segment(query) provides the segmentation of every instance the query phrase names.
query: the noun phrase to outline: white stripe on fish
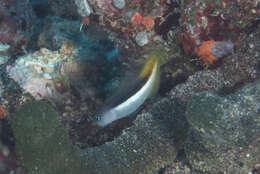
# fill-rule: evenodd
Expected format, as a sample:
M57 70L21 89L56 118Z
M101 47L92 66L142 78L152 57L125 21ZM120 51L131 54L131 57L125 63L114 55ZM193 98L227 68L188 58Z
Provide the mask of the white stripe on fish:
M128 116L135 112L146 100L150 95L153 89L157 79L157 75L159 72L159 64L158 60L153 60L155 61L151 73L148 78L148 79L145 84L141 87L139 91L137 91L134 95L127 99L127 100L103 113L103 114L98 116L99 120L97 120L97 124L102 127L104 127L117 120Z

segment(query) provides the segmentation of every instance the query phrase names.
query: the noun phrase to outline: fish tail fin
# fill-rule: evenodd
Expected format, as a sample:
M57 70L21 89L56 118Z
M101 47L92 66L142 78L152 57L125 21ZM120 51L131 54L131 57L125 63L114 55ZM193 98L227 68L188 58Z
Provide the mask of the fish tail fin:
M148 59L143 67L141 72L139 75L139 77L140 79L149 77L152 73L154 69L156 72L155 82L153 83L151 91L149 95L149 97L153 96L158 90L159 89L160 77L160 66L164 64L167 60L167 56L165 48L161 47L159 47L149 52L148 57Z
M148 77L151 73L155 65L159 66L157 68L159 69L161 65L165 64L166 58L167 56L165 48L161 47L159 47L151 51L145 56L148 57L148 58L145 64L142 69L141 73L139 74L139 78L143 78Z

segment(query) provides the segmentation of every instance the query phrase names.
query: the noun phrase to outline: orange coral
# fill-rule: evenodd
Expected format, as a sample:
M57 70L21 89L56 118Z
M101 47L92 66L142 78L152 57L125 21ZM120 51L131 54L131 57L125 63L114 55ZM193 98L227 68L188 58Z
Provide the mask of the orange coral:
M0 106L0 119L3 119L5 115L5 110L3 106Z
M138 25L137 24L141 23L143 18L140 13L136 12L131 19L132 24Z
M216 41L212 40L208 41L204 41L197 50L197 54L203 62L203 63L207 65L211 64L215 61L219 59L218 58L212 54L211 49L212 45L216 44Z
M148 17L143 17L142 22L142 26L143 24L146 28L146 30L151 30L154 25L154 21L153 17L147 16Z
M83 17L81 20L82 24L86 25L87 27L90 23L90 19L87 17Z
M62 42L62 45L60 51L61 56L64 57L68 55L71 55L74 48L74 45L65 40Z

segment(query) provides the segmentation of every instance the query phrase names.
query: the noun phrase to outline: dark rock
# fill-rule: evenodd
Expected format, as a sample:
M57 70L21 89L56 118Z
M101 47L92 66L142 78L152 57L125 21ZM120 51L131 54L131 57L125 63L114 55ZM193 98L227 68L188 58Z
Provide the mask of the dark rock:
M156 168L160 168L170 164L175 159L178 147L178 143L183 142L186 136L185 118L183 117L182 112L177 112L181 109L176 102L164 99L159 102L155 103L151 110L147 113L138 115L133 126L126 129L119 137L115 138L112 142L108 142L100 146L84 150L85 155L84 155L87 160L87 170L91 173L101 174L106 173L110 174L115 173L129 174L146 173L152 172Z
M58 16L70 19L77 19L79 16L77 11L77 7L73 0L47 0L47 2L45 3L49 4L49 6L53 14L56 14L54 15Z
M14 54L18 52L24 51L25 48L31 47L34 43L34 38L33 38L36 32L36 26L35 24L36 20L34 12L30 3L28 0L12 0L8 1L1 1L0 4L0 38L0 42L10 44L11 48L13 49L12 52Z
M0 22L0 42L5 43L3 44L10 43L13 41L13 40L16 34L17 30L17 26L14 20L9 17L0 17L2 18Z
M40 174L45 173L71 173L80 174L86 172L99 174L108 173L120 173L124 174L147 173L170 164L175 159L178 149L186 137L187 127L187 123L181 111L184 109L177 103L167 99L163 99L152 106L147 113L140 114L135 121L134 125L124 130L122 134L113 140L102 145L81 150L74 148L69 141L67 132L62 126L58 119L58 114L48 105L43 102L33 102L23 105L14 116L12 121L12 125L16 142L16 151L18 158L23 166L28 170L30 174L36 172Z
M217 95L206 92L197 94L189 100L186 110L186 117L192 128L189 133L188 139L185 144L185 151L190 164L192 165L193 169L214 174L219 172L240 174L248 173L252 170L255 163L260 160L260 150L259 146L260 124L259 126L260 118L260 81L257 82L250 84L233 94L226 97L221 97Z
M29 174L37 173L40 174L45 174L49 173L54 174L59 174L63 173L72 174L70 173L78 174L85 173L84 166L84 159L80 157L78 153L70 143L68 135L66 130L61 124L59 120L59 115L53 110L51 106L43 102L32 102L24 105L15 113L12 121L12 125L16 142L16 151L18 158L23 166L27 169Z
M37 45L39 47L49 48L47 49L55 50L59 49L64 41L65 40L69 40L69 35L75 34L75 33L79 34L80 23L77 21L65 19L58 17L46 17L44 21L43 28L43 30L40 35L37 42L38 42Z

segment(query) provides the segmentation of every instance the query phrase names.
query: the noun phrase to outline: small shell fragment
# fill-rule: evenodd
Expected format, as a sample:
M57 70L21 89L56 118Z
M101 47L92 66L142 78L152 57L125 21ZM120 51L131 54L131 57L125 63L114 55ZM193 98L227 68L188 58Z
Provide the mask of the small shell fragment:
M116 8L121 9L123 9L125 6L126 5L125 0L113 0L113 4Z
M234 50L234 44L231 42L223 41L219 41L212 45L211 50L212 54L217 57L220 58L221 58L233 52Z
M148 42L148 38L147 33L143 31L144 32L141 32L137 33L136 37L135 38L136 43L140 46L143 46L147 44Z

